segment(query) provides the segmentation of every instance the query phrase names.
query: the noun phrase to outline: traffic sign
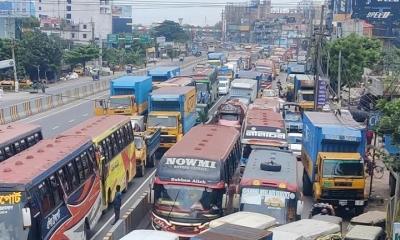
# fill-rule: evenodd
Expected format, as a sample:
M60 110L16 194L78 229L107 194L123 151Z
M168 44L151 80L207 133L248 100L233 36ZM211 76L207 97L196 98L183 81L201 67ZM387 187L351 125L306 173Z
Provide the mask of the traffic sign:
M377 125L378 125L379 122L381 118L381 112L371 112L368 121L368 128L373 128Z
M14 66L14 61L13 59L10 59L6 60L0 61L0 69L2 69L12 67Z

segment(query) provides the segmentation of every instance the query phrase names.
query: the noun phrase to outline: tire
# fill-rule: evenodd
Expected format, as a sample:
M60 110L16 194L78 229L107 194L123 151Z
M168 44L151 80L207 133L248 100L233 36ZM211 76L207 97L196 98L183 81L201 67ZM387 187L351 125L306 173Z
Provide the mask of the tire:
M357 216L363 213L364 211L364 206L356 206L354 210L355 214L355 216Z
M144 165L140 165L142 166L138 166L137 169L136 173L136 177L143 177L145 173L145 169Z
M306 196L311 196L312 194L312 185L305 170L303 172L302 183L303 181L303 194Z

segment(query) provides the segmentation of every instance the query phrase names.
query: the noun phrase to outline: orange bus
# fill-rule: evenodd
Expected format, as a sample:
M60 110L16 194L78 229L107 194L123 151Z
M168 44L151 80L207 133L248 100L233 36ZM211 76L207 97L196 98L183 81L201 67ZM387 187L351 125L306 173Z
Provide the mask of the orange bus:
M13 239L24 240L66 240L87 239L90 229L94 227L100 218L101 212L100 178L97 172L96 156L93 144L89 139L83 136L61 136L57 138L43 140L30 148L0 163L0 238L9 240Z
M30 147L34 145L44 138L42 137L41 127L37 125L21 123L10 123L5 125L0 125L0 162L4 161L9 158Z

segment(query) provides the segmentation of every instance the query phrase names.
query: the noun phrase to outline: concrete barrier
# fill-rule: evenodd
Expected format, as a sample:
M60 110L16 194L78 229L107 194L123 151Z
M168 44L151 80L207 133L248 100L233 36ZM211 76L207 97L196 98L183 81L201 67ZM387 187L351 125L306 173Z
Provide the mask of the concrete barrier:
M31 102L29 101L25 102L23 102L23 108L26 116L30 116L32 115Z
M43 99L41 98L37 99L35 99L35 103L34 105L36 108L38 110L34 113L39 113L44 111L43 106Z
M57 95L53 96L55 97L55 106L61 106L65 103L63 103L63 98L62 94Z
M53 100L53 96L46 96L46 100L45 102L46 104L44 109L45 111L50 109L54 108Z
M16 121L20 119L18 111L18 105L13 105L9 107L10 114L11 118L11 121Z
M4 109L0 109L0 125L3 124L5 124L6 123L4 113Z
M133 230L137 229L142 220L150 214L151 206L148 201L149 192L145 192L122 217L110 230L105 236L102 240L117 240L121 238Z

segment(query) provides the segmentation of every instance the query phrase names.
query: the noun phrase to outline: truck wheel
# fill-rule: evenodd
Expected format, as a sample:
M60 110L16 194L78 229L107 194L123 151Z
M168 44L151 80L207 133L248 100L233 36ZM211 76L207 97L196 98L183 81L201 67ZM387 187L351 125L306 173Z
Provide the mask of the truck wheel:
M155 165L155 154L151 155L153 156L150 156L148 160L149 160L147 163L147 167L149 168L153 168Z
M357 216L363 213L364 211L364 206L356 206L354 210L355 212L355 216Z
M389 176L389 183L390 195L391 197L395 195L395 192L396 180L392 173L390 173Z
M137 166L136 177L143 177L145 173L145 169L144 165L139 165L141 166Z
M303 176L302 180L303 184L303 194L306 196L311 196L312 194L312 185L309 179L305 170L303 172Z

